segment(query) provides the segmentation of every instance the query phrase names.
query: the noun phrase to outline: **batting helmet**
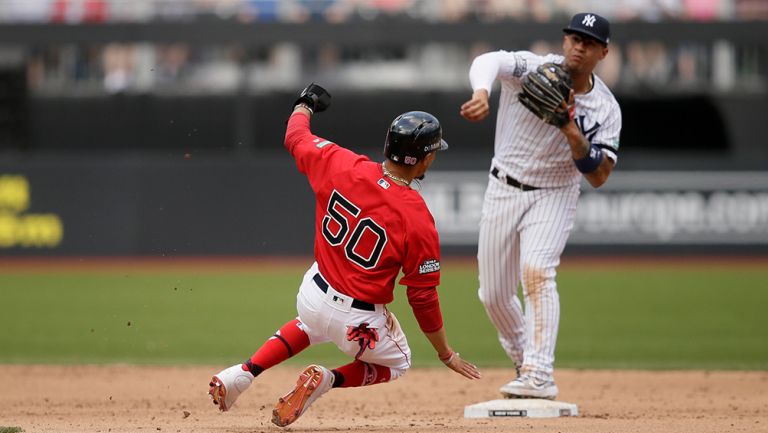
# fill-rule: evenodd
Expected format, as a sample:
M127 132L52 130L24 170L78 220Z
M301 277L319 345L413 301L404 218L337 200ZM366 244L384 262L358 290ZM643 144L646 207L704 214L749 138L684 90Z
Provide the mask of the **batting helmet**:
M401 114L394 119L388 131L384 148L384 156L393 161L407 165L414 165L423 159L430 153L434 151L447 149L448 145L442 138L442 130L438 120L431 114L420 111L412 111Z

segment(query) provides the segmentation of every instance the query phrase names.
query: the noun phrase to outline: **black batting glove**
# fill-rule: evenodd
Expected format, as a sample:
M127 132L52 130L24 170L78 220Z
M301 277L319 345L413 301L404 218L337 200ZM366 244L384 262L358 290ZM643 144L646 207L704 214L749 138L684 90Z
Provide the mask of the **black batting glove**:
M293 108L300 104L304 104L314 113L325 111L329 107L331 99L331 95L322 87L314 83L312 83L305 88L304 88L297 100L293 104Z

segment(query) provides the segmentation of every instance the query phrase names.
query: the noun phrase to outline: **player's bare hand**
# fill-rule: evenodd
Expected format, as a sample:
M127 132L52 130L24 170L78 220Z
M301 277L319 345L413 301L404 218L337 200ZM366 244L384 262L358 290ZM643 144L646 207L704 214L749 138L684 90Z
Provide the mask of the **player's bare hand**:
M460 357L459 353L454 352L449 359L444 362L447 367L469 379L477 379L481 378L481 374L475 365L465 360Z
M479 89L473 93L472 98L461 106L460 114L466 119L470 121L476 122L481 120L488 116L490 112L489 99L488 92L484 89Z

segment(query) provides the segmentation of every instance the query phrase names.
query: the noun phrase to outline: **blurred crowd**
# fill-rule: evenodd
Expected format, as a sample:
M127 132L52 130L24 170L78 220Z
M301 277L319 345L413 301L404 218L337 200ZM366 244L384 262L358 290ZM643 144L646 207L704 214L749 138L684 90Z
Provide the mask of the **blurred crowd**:
M57 22L72 23L173 21L212 18L247 22L256 21L302 22L310 20L323 20L336 23L353 20L370 20L385 17L422 20L431 22L492 21L511 19L520 20L548 21L569 16L578 11L598 10L609 19L616 21L641 20L645 21L678 20L710 21L768 19L768 1L763 0L445 0L1 0L0 5L0 21L13 23L26 22Z
M374 46L352 47L329 44L308 47L290 39L267 46L172 43L95 43L61 44L53 40L43 45L0 45L0 64L25 68L28 89L37 94L76 95L133 92L200 94L204 93L265 92L294 89L311 78L334 88L452 90L468 87L467 68L473 56L492 49L529 50L537 53L560 52L560 34L554 34L550 40L533 41L527 46L492 47L481 42L482 36L464 43L431 43L389 44L384 40ZM631 20L659 21L768 20L768 0L274 0L0 0L0 23L81 23L193 21L211 19L247 22L276 21L299 23L309 20L340 22L347 20L404 19L452 23L523 19L564 22L576 11L594 10L614 21ZM719 91L768 92L766 41L730 43L726 34L716 40L667 43L661 34L658 41L617 41L611 44L612 54L601 64L598 73L612 87L619 91L642 92L684 92Z
M242 92L259 93L294 90L309 81L317 81L335 89L449 91L468 88L467 68L475 55L495 49L481 42L464 45L437 43L403 46L346 48L333 45L306 47L291 41L260 48L225 45L199 46L182 43L166 44L125 44L49 46L35 49L26 55L27 86L35 94L80 96L125 93L185 94L233 94ZM597 73L614 91L634 93L678 93L741 92L760 94L768 93L768 75L766 71L765 45L738 45L722 40L712 43L695 43L671 44L660 41L628 41L611 45L611 54L598 66ZM510 46L510 50L526 49L541 54L560 51L559 40L533 41L529 46Z

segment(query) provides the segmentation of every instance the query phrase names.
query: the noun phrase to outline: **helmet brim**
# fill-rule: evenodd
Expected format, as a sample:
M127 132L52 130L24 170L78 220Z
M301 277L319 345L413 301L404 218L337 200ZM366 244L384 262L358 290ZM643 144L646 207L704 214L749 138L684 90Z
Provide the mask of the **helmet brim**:
M445 150L449 148L449 146L447 142L445 140L441 139L441 145L439 149L437 150Z

